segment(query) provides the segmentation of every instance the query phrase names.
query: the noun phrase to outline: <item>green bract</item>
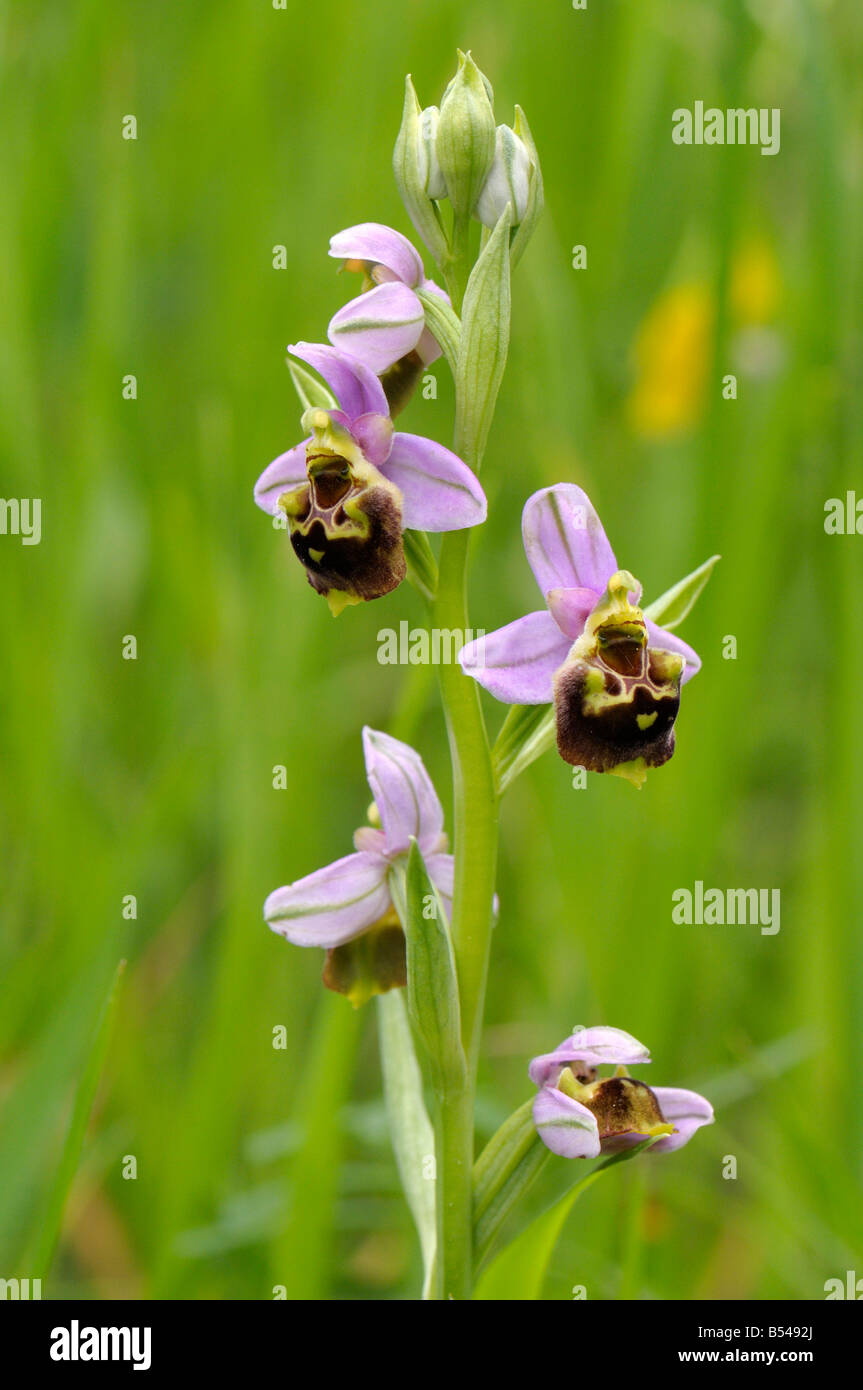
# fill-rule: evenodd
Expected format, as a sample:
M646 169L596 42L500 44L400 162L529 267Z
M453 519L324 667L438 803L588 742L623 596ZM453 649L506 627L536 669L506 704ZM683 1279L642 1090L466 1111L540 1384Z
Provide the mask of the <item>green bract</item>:
M482 458L505 367L509 341L511 303L509 242L510 210L507 206L472 272L465 293L456 381L456 387L460 424L459 444L465 458Z
M408 1010L411 1021L426 1050L436 1091L463 1082L467 1067L461 1041L460 1010L455 965L448 923L442 902L427 873L421 852L415 840L411 847L405 872L398 865L392 875L393 891L405 929L408 966Z
M669 629L673 629L681 623L691 610L705 586L715 565L721 557L714 555L668 590L644 609L645 616Z

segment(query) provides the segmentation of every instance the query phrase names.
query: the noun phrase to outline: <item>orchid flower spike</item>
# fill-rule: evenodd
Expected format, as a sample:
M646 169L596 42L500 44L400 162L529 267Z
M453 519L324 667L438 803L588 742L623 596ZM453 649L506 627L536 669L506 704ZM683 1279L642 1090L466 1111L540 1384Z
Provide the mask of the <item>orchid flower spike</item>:
M640 787L649 768L663 764L673 755L681 686L700 669L700 659L691 647L644 616L638 605L642 587L627 571L620 570L596 511L584 491L574 484L560 484L533 493L524 507L522 526L525 552L548 608L524 617L463 647L459 659L464 670L500 701L518 704L555 703L558 751L569 764L626 777Z
M407 572L401 533L407 528L436 532L464 529L486 520L486 498L473 472L451 451L430 439L394 431L384 391L378 378L360 361L326 345L299 343L288 351L318 371L336 396L340 409L309 408L301 421L310 436L272 461L255 485L255 503L271 515L286 514L292 547L305 568L310 585L326 597L334 615L346 606L379 597L396 588Z
M434 294L449 303L448 295L425 275L422 259L409 240L395 230L379 223L363 223L340 232L331 238L329 255L343 261L344 268L363 274L363 292L340 309L329 323L327 334L333 345L357 358L374 372L383 375L382 384L394 415L407 401L424 367L440 357L441 349L425 322L425 312L416 290Z
M713 1123L714 1113L711 1104L699 1094L685 1089L649 1086L628 1076L628 1066L650 1063L648 1050L629 1034L613 1027L597 1027L579 1029L553 1052L533 1059L528 1073L539 1089L532 1112L541 1141L554 1153L567 1158L591 1158L630 1147L652 1137L656 1139L649 1152L668 1152L684 1146L699 1127ZM614 1075L598 1080L597 1069L602 1065L615 1065Z
M406 982L404 936L394 906L389 879L395 865L409 854L412 840L416 840L429 875L449 916L453 889L453 856L447 852L442 806L418 752L387 734L363 727L363 744L367 776L374 799L369 817L372 823L354 832L355 852L271 893L264 904L264 918L271 929L296 945L322 947L328 952L323 977L326 986L346 995L356 1004Z

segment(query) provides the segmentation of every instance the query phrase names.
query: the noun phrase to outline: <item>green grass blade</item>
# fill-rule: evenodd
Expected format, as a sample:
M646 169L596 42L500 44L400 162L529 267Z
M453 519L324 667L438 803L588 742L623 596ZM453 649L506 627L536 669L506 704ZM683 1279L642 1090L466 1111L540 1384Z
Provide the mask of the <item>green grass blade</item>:
M94 1038L76 1092L71 1115L60 1159L48 1197L46 1213L38 1235L34 1263L37 1278L47 1279L59 1239L66 1205L78 1167L90 1116L107 1055L120 994L120 985L127 961L121 960L115 969L96 1028Z

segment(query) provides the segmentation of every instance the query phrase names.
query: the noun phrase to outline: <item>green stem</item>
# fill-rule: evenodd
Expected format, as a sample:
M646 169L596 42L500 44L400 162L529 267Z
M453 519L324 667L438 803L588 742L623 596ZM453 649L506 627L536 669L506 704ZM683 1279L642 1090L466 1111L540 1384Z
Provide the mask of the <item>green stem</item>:
M455 664L439 667L442 698L448 727L454 784L455 878L452 938L458 976L464 1046L471 1076L475 1073L487 974L497 853L498 798L477 684ZM461 531L447 534L441 546L438 593L433 612L435 627L465 632L469 625L466 597L466 578L469 532Z
M435 1286L438 1297L464 1299L471 1296L473 1276L473 1188L475 1083L488 969L497 855L498 796L477 685L456 664L439 667L442 700L449 736L454 788L454 888L451 930L458 985L464 1051L467 1062L466 1077L446 1078L439 1089L436 1134L437 1172L437 1253ZM437 593L432 610L432 622L438 629L464 633L468 630L467 578L470 531L446 533L441 544ZM443 268L454 314L460 314L470 271L470 224L467 218L454 219L449 255ZM456 452L476 474L482 461L476 450L465 448L463 418L457 405L454 443Z
M454 784L455 878L452 935L459 983L463 1036L471 1088L475 1078L489 957L492 903L495 885L497 850L498 792L477 684L453 664L439 667L442 699L448 728ZM441 544L437 594L433 612L436 627L465 633L469 625L467 590L470 530L445 533ZM470 271L470 218L455 217L446 276L453 310L460 315ZM481 454L465 448L463 415L457 402L454 432L454 450L478 476L482 461Z
M470 1294L473 1262L472 1220L473 1115L476 1071L487 977L496 865L498 802L477 685L455 665L440 666L441 689L450 742L454 787L455 871L452 936L459 986L463 1041L468 1066L465 1086L445 1088L440 1097L438 1148L438 1235L443 1297L467 1298ZM466 577L469 532L450 532L442 542L438 592L433 621L438 628L463 631L467 628Z
M467 1077L463 1086L446 1088L440 1097L438 1124L438 1213L439 1289L443 1297L466 1298L471 1294L473 1259L472 1236L475 1083L488 968L497 854L498 797L477 685L454 664L439 667L443 705L448 729L453 773L455 860L452 937L458 980ZM467 579L470 533L466 530L445 534L441 545L437 594L432 620L437 628L465 633L468 628ZM453 258L447 280L454 309L459 313L468 276L468 227L454 227ZM460 454L476 473L482 460ZM456 449L461 442L462 422L457 417L455 428Z
M405 865L395 865L388 878L396 910L404 926L407 940L407 1013L424 1050L436 1100L434 1233L435 1237L435 1266L431 1287L435 1298L469 1298L472 1261L473 1090L462 1045L457 977L449 927L438 914L427 920L423 908L429 890L436 897L417 846L413 845Z
M445 1086L438 1094L438 1111L436 1129L436 1216L437 1250L435 1292L438 1299L466 1300L470 1298L472 1287L473 1254L472 1243L473 1209L472 1171L473 1167L473 1122L474 1090L470 1079L460 1086Z
M465 217L456 217L453 223L449 253L442 267L447 289L454 311L460 314L471 267L470 260L470 219Z

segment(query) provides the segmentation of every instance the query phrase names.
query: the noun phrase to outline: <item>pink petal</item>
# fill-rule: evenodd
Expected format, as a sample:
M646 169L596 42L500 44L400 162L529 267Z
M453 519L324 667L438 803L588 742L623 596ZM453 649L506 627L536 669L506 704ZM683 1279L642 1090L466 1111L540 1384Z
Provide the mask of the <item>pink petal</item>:
M424 365L429 365L441 355L441 349L430 329L426 326L417 345L417 351ZM420 287L425 292L443 300L448 305L452 304L449 295L431 279L424 279Z
M403 498L402 515L404 528L438 532L462 529L483 522L487 514L487 504L484 492L472 471L451 451L434 441L418 436L396 432L393 436L392 451L380 471L400 489Z
M374 373L382 373L417 347L424 330L425 317L422 305L411 289L398 281L379 285L345 304L332 318L328 327L328 337L336 347L361 361Z
M561 631L574 642L582 634L586 620L599 600L600 594L589 588L552 589L546 596L550 611Z
M584 1105L552 1087L546 1086L539 1091L533 1105L533 1117L541 1140L552 1152L566 1158L596 1158L600 1152L600 1141L596 1119Z
M288 351L318 372L330 387L340 405L350 420L371 411L388 416L389 410L383 389L376 375L360 361L331 346L301 342L288 347Z
M382 830L370 825L363 825L354 832L353 839L355 850L377 854L381 857L385 857L387 848L385 835Z
M368 460L379 467L387 460L392 450L393 428L390 417L374 413L368 413L357 418L352 422L351 432Z
M664 1087L652 1087L666 1121L675 1125L676 1132L659 1140L648 1152L668 1152L679 1148L686 1144L699 1127L714 1123L714 1109L703 1096L690 1090Z
M560 484L538 491L529 498L523 510L522 527L525 551L543 596L555 589L589 588L601 593L617 568L616 560L598 516L586 493L575 484Z
M419 754L408 745L382 732L376 731L366 726L363 730L363 744L368 779L386 836L387 854L392 855L408 850L411 838L416 838L422 853L432 853L438 845L443 829L443 809Z
M349 855L289 885L279 888L269 895L264 906L264 916L271 929L296 945L332 948L362 933L382 917L392 904L386 882L386 863L379 855L362 852Z
M425 866L430 878L441 897L448 918L452 917L452 902L454 891L454 855L447 853L438 853L425 856Z
M284 493L298 486L306 481L306 449L308 439L279 456L268 465L255 484L254 497L256 503L262 510L275 515L279 497Z
M554 1052L537 1057L530 1063L529 1072L531 1080L537 1085L541 1086L556 1078L562 1068L578 1061L591 1068L606 1065L642 1065L651 1061L649 1052L639 1041L624 1031L610 1026L597 1026L580 1029L563 1042Z
M415 348L424 366L429 365L441 356L441 348L431 331L428 327L425 327Z
M470 643L461 650L459 660L463 670L475 679L499 701L517 704L549 704L553 698L552 679L569 654L571 642L560 630L550 613L544 610L523 617L508 625Z
M419 287L426 293L433 295L442 300L448 305L451 305L450 295L434 281L429 278L425 278Z
M336 234L330 239L329 255L338 259L366 261L384 266L406 285L414 288L422 282L424 273L421 258L409 240L397 231L383 224L371 223L358 224Z

